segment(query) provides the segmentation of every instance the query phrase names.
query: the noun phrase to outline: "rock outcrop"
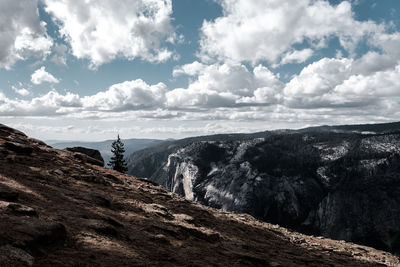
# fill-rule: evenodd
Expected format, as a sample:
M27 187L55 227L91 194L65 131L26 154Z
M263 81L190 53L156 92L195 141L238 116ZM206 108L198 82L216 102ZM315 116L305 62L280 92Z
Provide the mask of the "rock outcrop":
M76 157L73 152L54 149L13 129L0 124L0 266L212 266L379 266L399 266L399 259L388 253L362 246L299 234L277 226L261 222L248 215L217 210L194 203L169 192L160 186L106 169Z
M263 220L305 233L354 242L400 254L400 172L400 132L392 132L379 134L322 132L291 133L277 134L249 140L199 141L186 145L170 153L167 161L159 161L152 176L149 178L173 192L202 204L227 211L244 212ZM150 162L159 156L157 152L147 160L143 157L142 162ZM135 170L146 169L135 165Z
M89 160L91 164L94 164L99 166L104 167L104 160L101 154L98 150L94 149L87 148L83 147L68 147L65 149L72 152L81 153L91 158L85 160ZM79 154L75 154L78 155L79 158Z

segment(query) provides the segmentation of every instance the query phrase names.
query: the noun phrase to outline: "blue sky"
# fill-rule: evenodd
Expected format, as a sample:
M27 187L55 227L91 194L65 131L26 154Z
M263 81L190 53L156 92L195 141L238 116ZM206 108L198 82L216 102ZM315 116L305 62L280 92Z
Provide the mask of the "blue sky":
M229 132L250 132L281 128L298 128L312 125L381 122L398 120L400 113L400 2L396 0L313 1L267 0L263 1L251 0L142 0L108 1L94 0L82 2L67 0L2 0L0 4L0 32L0 122L16 127L35 137L42 139L97 140L112 138L119 132L124 138L178 138L188 136Z

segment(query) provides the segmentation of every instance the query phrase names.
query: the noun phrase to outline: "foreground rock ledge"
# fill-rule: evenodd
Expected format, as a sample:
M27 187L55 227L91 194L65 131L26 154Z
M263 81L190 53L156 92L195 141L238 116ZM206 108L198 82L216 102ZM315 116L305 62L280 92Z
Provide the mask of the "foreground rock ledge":
M168 192L162 187L105 169L74 156L73 152L54 149L37 140L29 138L19 131L0 125L0 266L150 266L207 266L211 265L226 266L365 266L399 266L399 259L391 254L359 245L299 234L274 225L261 222L248 215L224 212L201 206Z

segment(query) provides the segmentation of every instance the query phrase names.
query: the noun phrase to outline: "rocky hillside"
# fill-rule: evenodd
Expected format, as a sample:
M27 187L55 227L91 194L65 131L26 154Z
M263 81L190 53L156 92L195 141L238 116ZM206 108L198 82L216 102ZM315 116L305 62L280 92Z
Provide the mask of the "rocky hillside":
M182 198L150 182L117 173L92 164L92 159L80 153L54 149L40 141L29 138L22 133L0 124L0 266L201 266L217 265L222 266L362 266L396 266L400 264L397 258L388 253L362 246L299 234L274 225L260 222L248 215L221 211L208 208Z
M153 162L154 173L149 176L151 180L184 197L212 207L230 211L245 212L259 219L310 234L345 240L367 245L395 253L400 253L400 179L400 133L388 126L399 126L398 123L392 125L364 126L353 127L347 126L332 129L328 127L271 134L256 138L218 141L199 140L170 151L166 161L163 153L154 153L137 161L131 170L146 169L142 162L148 164ZM141 172L137 171L136 175L141 176Z

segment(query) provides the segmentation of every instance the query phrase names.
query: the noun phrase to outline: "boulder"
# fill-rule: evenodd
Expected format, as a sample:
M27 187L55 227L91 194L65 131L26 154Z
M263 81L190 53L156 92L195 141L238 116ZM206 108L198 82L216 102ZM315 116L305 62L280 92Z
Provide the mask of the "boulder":
M65 149L68 151L80 153L88 156L91 158L97 160L95 161L90 161L90 158L87 162L95 165L104 166L104 160L101 154L98 150L82 147L69 147Z

